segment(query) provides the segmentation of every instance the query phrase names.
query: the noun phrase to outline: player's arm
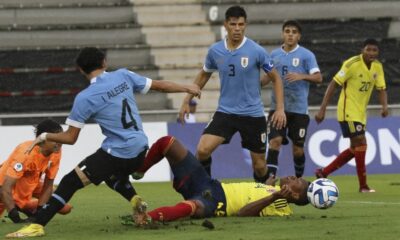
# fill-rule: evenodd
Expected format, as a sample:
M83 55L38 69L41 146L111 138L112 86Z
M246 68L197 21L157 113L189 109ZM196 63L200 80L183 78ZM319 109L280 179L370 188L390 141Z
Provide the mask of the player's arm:
M275 201L279 199L285 199L289 196L292 195L292 192L285 184L280 191L275 192L268 196L260 199L256 201L250 203L246 205L240 209L237 215L240 217L253 216L260 216L260 212L266 207L270 205Z
M289 83L292 82L302 80L309 81L307 82L315 83L317 84L322 82L322 75L320 72L316 72L312 74L304 74L291 72L285 75L285 81L286 79Z
M263 74L261 77L260 81L261 87L263 87L267 85L271 82L271 80L268 76L267 74Z
M43 184L42 191L38 200L38 207L41 206L45 205L50 198L53 192L53 189L54 179L50 179L46 177Z
M273 89L275 93L276 104L276 108L274 113L271 118L272 123L275 128L280 129L286 125L286 116L284 112L284 100L283 87L282 80L280 76L275 68L271 68L273 69L266 73L269 79L270 78L273 84Z
M387 117L388 115L388 108L387 97L387 93L385 89L380 89L382 90L378 90L378 99L382 107L381 114L382 117Z
M152 83L150 89L155 91L172 93L177 92L185 92L194 96L200 97L201 93L200 88L195 84L179 84L171 81L163 80L152 80Z
M182 103L179 114L179 120L182 124L185 122L184 119L185 115L189 114L190 110L189 105L190 99L191 101L194 96L194 95L189 93L189 94L186 95ZM199 73L196 76L194 83L196 85L201 89L202 89L209 80L212 74L212 72L207 72L203 70L205 69L201 69Z
M77 141L81 128L78 128L70 125L68 129L65 131L57 133L43 133L36 138L31 145L26 151L26 153L30 153L35 145L45 141L51 141L63 144L67 144L72 145Z
M328 105L330 100L334 94L336 89L341 86L333 79L329 84L326 91L322 102L320 108L319 112L315 115L315 119L319 125L324 119L327 106Z
M17 181L17 179L9 176L5 176L5 178L3 184L1 188L0 187L1 191L2 200L8 212L8 216L14 223L18 223L22 221L20 217L19 212L13 198L12 194L12 190L15 185Z

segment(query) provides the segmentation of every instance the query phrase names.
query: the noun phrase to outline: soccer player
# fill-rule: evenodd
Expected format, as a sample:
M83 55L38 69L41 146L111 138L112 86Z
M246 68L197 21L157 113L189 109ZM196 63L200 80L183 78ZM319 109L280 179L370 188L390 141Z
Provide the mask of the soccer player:
M174 206L163 207L147 212L148 216L154 221L172 221L180 218L189 216L199 218L218 216L283 216L292 215L292 210L287 203L293 203L299 205L304 205L308 204L307 194L308 182L301 178L293 177L285 177L280 179L280 186L275 186L274 178L268 179L270 185L253 182L229 183L222 183L210 177L197 159L176 139L170 136L164 136L152 145L142 167L137 170L143 173L166 156L174 175L173 184L174 189L183 196L184 201L180 202ZM133 216L136 223L139 225L146 223L146 213L142 211L136 211ZM143 204L138 200L136 208L143 209Z
M6 208L8 213L8 217L15 223L26 222L27 219L21 219L19 212L22 212L31 217L41 210L43 206L49 199L53 191L53 183L59 168L61 156L61 144L51 141L45 141L34 147L30 154L25 154L26 149L31 145L33 141L25 141L17 146L7 160L0 165L0 216ZM62 132L62 127L57 123L49 119L40 122L35 129L36 137L45 132L55 133ZM66 205L59 212L63 214L69 213L71 209L71 205ZM44 181L41 181L42 175L44 176Z
M355 159L359 184L359 192L364 193L376 192L375 190L369 187L367 183L365 160L367 145L365 134L365 130L367 118L366 110L372 91L374 88L378 91L380 104L382 105L381 116L386 117L388 113L386 86L384 76L383 65L377 60L379 53L379 49L378 42L374 39L368 39L364 41L362 50L360 55L352 57L344 62L340 70L334 77L328 86L319 111L315 117L317 123L323 122L325 116L326 108L337 87L341 86L342 88L337 106L337 118L342 130L343 137L350 138L350 147L338 155L336 159L327 166L321 169L316 169L316 176L319 178L326 177L333 172L341 167L353 158Z
M227 34L226 38L212 45L208 51L203 68L197 75L194 83L203 88L210 78L214 71L218 71L221 84L219 103L216 111L203 133L198 143L196 157L211 175L211 154L219 145L229 143L231 138L236 132L240 133L242 140L242 146L250 151L254 173L254 177L257 182L265 182L267 175L267 170L265 162L266 140L266 122L263 105L260 94L261 89L260 78L260 68L273 80L277 103L276 110L271 117L272 124L279 129L285 125L286 120L284 112L282 82L265 49L244 35L247 18L245 10L239 6L232 6L226 10L224 24ZM194 95L188 94L182 104L179 119L183 122L185 114L189 113L189 103Z
M275 175L278 169L278 158L280 149L282 144L288 144L288 138L290 138L293 144L292 146L295 175L299 177L303 176L305 163L304 146L310 119L308 115L308 101L309 87L310 83L322 83L322 76L319 69L315 55L309 50L299 45L298 43L301 37L302 28L298 22L293 20L287 20L282 27L282 31L283 45L272 51L271 56L273 62L283 81L284 91L284 106L287 122L286 127L279 129L273 126L272 121L272 117L268 117L268 138L269 144L267 156L268 176ZM271 110L268 115L273 117L276 107L276 97L273 92L272 98ZM263 86L269 82L267 76L262 79Z
M100 125L102 132L106 137L101 146L97 151L79 163L77 167L68 174L64 176L55 192L44 208L38 214L34 223L16 232L6 235L10 238L44 236L44 226L52 219L56 212L64 206L71 198L75 192L91 183L97 185L104 181L107 185L133 204L140 199L129 180L129 176L136 168L142 164L148 148L148 139L144 132L136 103L134 92L144 94L151 90L167 92L186 92L200 97L200 88L193 84L183 85L168 81L152 80L125 69L120 69L113 72L106 72L106 61L105 54L97 48L84 48L79 54L76 61L81 73L90 81L90 85L76 96L71 112L66 121L69 127L66 131L58 133L43 133L36 138L32 145L38 144L46 140L64 144L71 144L75 143L84 124L88 119L93 119Z

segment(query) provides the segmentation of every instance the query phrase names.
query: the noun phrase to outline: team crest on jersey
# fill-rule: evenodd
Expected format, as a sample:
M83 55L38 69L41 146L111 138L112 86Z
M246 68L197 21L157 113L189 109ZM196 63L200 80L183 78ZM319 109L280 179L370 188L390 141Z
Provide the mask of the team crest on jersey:
M377 79L377 75L379 74L375 73L373 75L373 79L376 80Z
M23 164L21 163L16 163L14 166L14 170L17 172L21 172L23 169Z
M266 143L266 133L262 133L261 135L261 139L262 143Z
M299 58L293 58L292 61L292 65L295 67L299 66L300 60Z
M241 60L241 65L244 69L245 68L248 66L249 58L247 57L242 57Z
M338 74L340 77L344 77L345 76L345 72L342 70L340 70Z
M363 126L361 125L357 125L356 128L357 132L359 132L363 130Z
M306 132L305 128L301 128L299 131L299 137L303 138L304 137Z

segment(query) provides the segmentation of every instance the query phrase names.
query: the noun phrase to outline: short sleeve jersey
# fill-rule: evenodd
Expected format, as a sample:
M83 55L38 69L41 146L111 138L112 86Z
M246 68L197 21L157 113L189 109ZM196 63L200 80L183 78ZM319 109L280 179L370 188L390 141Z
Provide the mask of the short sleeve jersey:
M273 192L281 190L279 186L271 186L259 183L251 182L244 182L240 183L221 183L225 194L226 200L226 216L235 216L241 208L250 203L271 195ZM287 216L292 214L292 211L289 205L285 199L278 199L272 204L266 207L260 212L260 216Z
M334 81L342 87L337 107L337 115L338 121L354 121L366 124L367 118L366 109L373 89L382 90L386 89L383 67L381 63L378 60L372 61L370 69L368 69L363 59L362 55L358 55L346 60L343 64L340 70L334 77Z
M5 161L0 169L0 186L2 185L6 176L8 176L17 179L16 185L14 186L13 193L13 197L19 207L29 200L30 200L35 189L38 185L43 174L50 179L55 179L57 173L59 169L61 156L61 152L53 153L49 156L45 156L40 153L40 146L35 146L30 154L25 154L26 149L31 145L33 141L27 141L17 146L6 161Z
M315 55L307 49L298 45L296 48L289 52L284 51L282 47L276 49L272 51L271 56L274 65L283 80L284 92L284 107L286 112L290 112L302 114L308 114L308 100L309 88L310 82L303 80L290 83L284 79L287 73L313 74L321 71L320 70ZM272 98L271 109L276 109L276 102L275 93L272 91Z
M121 69L113 72L105 72L91 80L91 84L85 89L79 93L75 99L72 109L65 123L78 128L82 128L87 120L92 119L100 125L102 132L106 137L102 144L102 149L113 156L123 158L133 158L147 148L148 140L143 130L142 123L138 110L134 93L138 92L143 94L147 93L151 86L152 80L125 69Z
M259 117L264 116L263 104L261 99L260 70L263 69L266 71L271 70L273 66L269 56L265 49L253 41L245 37L239 47L232 51L228 50L226 40L222 40L212 45L208 51L203 69L204 71L209 72L218 71L221 85L219 101L217 111L232 114L255 117Z

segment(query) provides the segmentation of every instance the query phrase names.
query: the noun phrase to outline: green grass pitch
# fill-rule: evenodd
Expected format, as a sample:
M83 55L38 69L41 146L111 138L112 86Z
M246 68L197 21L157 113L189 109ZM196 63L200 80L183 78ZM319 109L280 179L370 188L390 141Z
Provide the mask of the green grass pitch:
M362 194L358 192L357 176L335 176L331 178L338 186L340 192L339 200L335 206L327 210L318 210L309 205L304 207L293 206L294 214L290 217L244 218L215 218L209 219L215 226L214 231L201 226L203 220L193 220L189 219L161 225L156 229L144 229L122 225L119 217L130 213L130 204L104 185L98 187L90 186L76 193L71 202L74 207L72 213L65 216L57 215L46 227L46 235L42 239L94 240L109 239L133 239L137 240L144 239L159 240L174 239L218 239L241 240L272 239L277 240L290 239L333 239L337 240L396 239L400 239L400 175L368 175L369 185L377 189L377 193ZM135 183L136 190L147 200L150 209L164 205L172 205L181 200L181 196L174 192L171 183ZM0 222L0 235L3 236L7 233L19 229L22 225L12 224L8 219L2 218Z

